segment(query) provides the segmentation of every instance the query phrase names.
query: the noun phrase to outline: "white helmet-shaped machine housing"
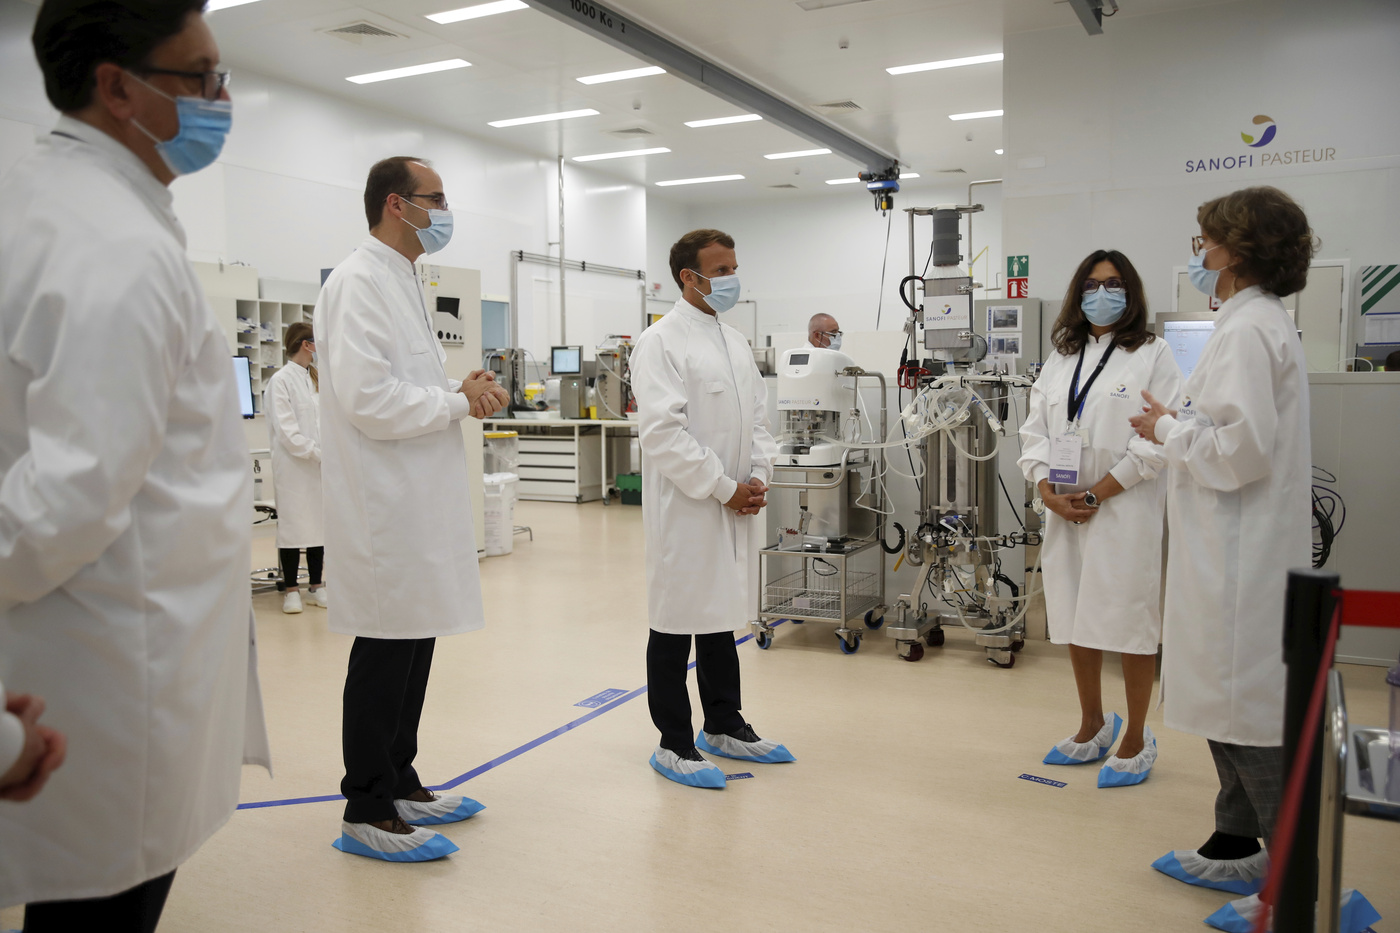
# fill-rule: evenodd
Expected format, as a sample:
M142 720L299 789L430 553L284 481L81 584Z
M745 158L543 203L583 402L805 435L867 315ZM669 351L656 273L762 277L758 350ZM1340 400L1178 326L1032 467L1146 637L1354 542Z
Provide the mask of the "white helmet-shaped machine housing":
M795 410L837 412L849 410L854 402L854 381L852 377L841 375L847 368L856 366L854 360L845 353L825 348L801 347L784 352L777 376L777 409L785 411Z

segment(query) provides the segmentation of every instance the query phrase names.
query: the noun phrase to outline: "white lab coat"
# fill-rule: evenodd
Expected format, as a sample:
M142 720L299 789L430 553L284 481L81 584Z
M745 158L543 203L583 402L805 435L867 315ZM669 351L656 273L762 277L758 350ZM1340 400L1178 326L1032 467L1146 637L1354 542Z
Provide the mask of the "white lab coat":
M681 300L660 320L641 333L630 363L640 420L639 433L643 472L643 512L650 628L663 633L698 634L732 631L756 616L757 557L765 524L760 516L740 516L725 506L740 482L755 477L768 484L777 452L766 417L767 389L746 340L738 331Z
M266 765L266 742L252 660L249 577L251 474L226 339L189 264L170 193L130 151L86 124L67 118L0 182L0 568L0 673L10 691L39 694L48 704L44 722L68 736L68 757L38 799L22 806L0 806L0 904L108 896L174 870L229 818L236 806L245 747Z
M1156 653L1161 633L1161 561L1165 486L1157 477L1165 462L1158 447L1135 434L1128 420L1140 410L1142 389L1171 404L1180 393L1181 373L1166 342L1157 338L1130 352L1117 347L1091 388L1079 424L1090 445L1082 449L1079 483L1056 485L1059 492L1088 490L1110 472L1126 491L1103 503L1095 517L1077 526L1046 510L1042 565L1048 627L1052 643L1145 655ZM1051 438L1068 430L1068 396L1079 357L1053 354L1031 391L1028 416L1021 430L1022 454L1018 463L1027 479L1035 485L1050 475ZM1080 379L1080 391L1109 346L1111 335L1087 341Z
M1216 314L1216 326L1184 388L1178 416L1160 418L1155 429L1169 465L1168 515L1170 535L1163 645L1162 688L1167 726L1223 742L1255 746L1281 746L1286 673L1281 654L1287 571L1311 566L1311 452L1306 359L1294 325L1279 299L1252 286L1226 301Z
M269 429L277 512L277 548L299 548L324 546L324 530L321 479L321 460L318 395L308 369L298 363L289 361L270 380L264 392L264 409Z
M446 355L432 328L415 267L402 254L370 236L330 274L320 294L313 323L319 361L323 496L327 550L326 568L338 591L327 618L333 632L374 638L411 639L451 635L483 628L484 618L461 419L470 415L470 402L445 372Z

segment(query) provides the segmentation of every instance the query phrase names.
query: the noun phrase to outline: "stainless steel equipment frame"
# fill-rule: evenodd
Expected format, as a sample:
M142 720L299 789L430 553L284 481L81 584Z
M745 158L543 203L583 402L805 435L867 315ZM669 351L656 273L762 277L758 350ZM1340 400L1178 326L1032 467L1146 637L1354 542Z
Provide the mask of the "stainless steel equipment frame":
M884 522L878 522L874 532L866 537L832 546L840 550L781 550L774 544L759 551L759 582L756 619L749 624L759 648L766 649L772 645L775 622L834 622L841 652L851 654L859 649L864 632L881 627L885 611L885 559L880 545ZM769 488L806 490L843 488L849 481L850 448L846 448L837 467L774 465L775 477ZM887 393L885 376L852 367L842 373L853 378L853 406L861 407L861 378L877 380L880 394L880 442L888 437ZM874 550L875 571L851 570L849 562ZM872 475L885 476L885 449L874 448L871 459ZM801 561L799 570L787 569L770 580L769 570L775 561ZM883 480L875 497L875 508L883 512L888 509ZM805 481L805 473L824 472L835 475L826 483ZM775 478L778 473L804 474L804 482L781 482ZM816 569L823 562L834 569L824 574Z

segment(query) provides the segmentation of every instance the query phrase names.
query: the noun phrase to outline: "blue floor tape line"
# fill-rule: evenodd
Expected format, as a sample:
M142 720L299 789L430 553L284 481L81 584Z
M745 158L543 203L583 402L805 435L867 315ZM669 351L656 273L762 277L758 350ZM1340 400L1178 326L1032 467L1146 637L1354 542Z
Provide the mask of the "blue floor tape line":
M647 692L647 687L643 686L566 724L442 784L430 786L429 790L438 791L450 790L564 734L614 709ZM239 810L288 806L337 801L344 801L343 795L334 794L243 803L237 805ZM750 634L736 640L736 646L752 639L754 635ZM686 666L688 671L696 668L693 661Z

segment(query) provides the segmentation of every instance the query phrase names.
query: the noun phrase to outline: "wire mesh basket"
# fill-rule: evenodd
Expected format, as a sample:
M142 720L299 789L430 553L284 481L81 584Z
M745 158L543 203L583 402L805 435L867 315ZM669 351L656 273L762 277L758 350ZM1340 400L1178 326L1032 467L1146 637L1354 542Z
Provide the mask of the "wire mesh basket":
M818 572L810 562L804 568L781 576L765 585L763 596L763 612L805 618L823 619L840 622L859 616L877 605L880 599L877 574L870 572L846 571L845 578L846 618L842 616L841 572L834 569L828 572Z

